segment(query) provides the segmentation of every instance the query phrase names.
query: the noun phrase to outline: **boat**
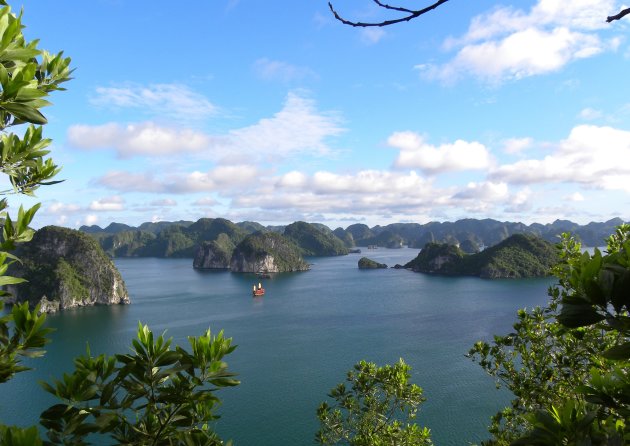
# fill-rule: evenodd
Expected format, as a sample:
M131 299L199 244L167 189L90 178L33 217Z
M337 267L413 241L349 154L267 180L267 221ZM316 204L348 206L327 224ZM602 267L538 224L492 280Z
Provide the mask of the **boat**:
M254 297L260 297L264 295L265 293L265 289L263 288L261 283L259 281L258 286L254 285L253 284L252 295Z

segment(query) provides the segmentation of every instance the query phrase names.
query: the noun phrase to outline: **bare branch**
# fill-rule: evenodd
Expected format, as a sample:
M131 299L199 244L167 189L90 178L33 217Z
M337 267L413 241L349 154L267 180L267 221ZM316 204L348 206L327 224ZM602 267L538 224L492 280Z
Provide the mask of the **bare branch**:
M630 8L626 8L618 13L618 14L612 16L608 16L606 22L610 23L611 22L615 20L618 20L629 14L630 14Z
M380 22L356 22L345 19L339 15L337 11L334 8L331 2L328 2L329 7L335 18L344 24L356 27L382 27L411 20L437 8L449 0L439 0L429 6L419 10L413 10L405 8L393 6L385 4L378 0L373 0L378 6L385 9L399 11L407 14L406 16L396 19L388 20Z

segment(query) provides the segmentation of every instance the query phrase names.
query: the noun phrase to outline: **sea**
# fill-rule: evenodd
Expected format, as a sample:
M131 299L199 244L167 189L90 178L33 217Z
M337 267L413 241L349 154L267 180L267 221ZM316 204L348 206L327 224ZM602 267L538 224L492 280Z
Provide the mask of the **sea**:
M403 358L412 368L412 381L422 387L426 401L421 406L416 423L430 428L435 445L468 445L486 439L490 416L509 403L510 392L496 388L494 380L465 355L475 342L510 332L518 309L544 305L548 301L547 290L554 278L488 280L470 277L441 277L397 269L358 270L358 260L362 255L390 266L406 263L417 256L419 249L362 249L362 253L344 256L308 258L311 271L279 274L264 280L265 297L252 298L252 285L259 281L254 274L194 270L190 259L130 258L114 259L130 293L131 304L73 309L49 316L47 324L55 329L45 357L27 361L33 370L21 373L0 387L0 421L5 424L36 425L40 412L56 402L37 382L59 379L73 368L73 358L86 352L87 344L93 355L129 352L139 322L173 339L173 344L188 345L187 337L202 335L209 327L215 334L221 330L239 347L226 358L230 370L238 374L240 386L218 390L217 395L222 401L214 428L225 439L232 439L235 446L291 446L312 445L319 426L315 411L333 387L345 380L346 374L360 359L389 365Z

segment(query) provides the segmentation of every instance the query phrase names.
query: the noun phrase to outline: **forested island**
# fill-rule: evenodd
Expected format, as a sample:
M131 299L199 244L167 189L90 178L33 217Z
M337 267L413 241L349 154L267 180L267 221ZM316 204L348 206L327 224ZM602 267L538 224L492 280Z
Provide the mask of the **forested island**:
M49 313L80 306L123 304L129 304L130 300L123 279L112 261L92 238L76 230L54 226L48 226L37 230L31 241L19 245L15 252L22 261L11 263L8 273L15 277L25 279L26 282L8 285L6 290L11 294L6 299L6 303L28 302L31 307L40 306L40 311Z
M553 244L533 235L515 234L496 245L476 254L467 254L459 247L455 245L434 243L427 243L417 257L406 264L405 268L418 272L446 275L461 275L476 276L484 278L514 278L547 276L551 274L551 267L558 263L559 259L557 249Z
M82 226L80 230L94 237L111 257L175 257L194 258L199 255L199 248L202 244L214 242L213 252L224 252L226 258L220 261L220 265L226 265L233 249L249 235L258 232L279 234L293 242L300 250L302 256L318 256L345 255L353 248L370 245L389 248L400 248L404 246L421 249L428 243L445 243L459 246L462 251L471 254L495 245L515 234L528 234L536 236L555 244L562 233L571 232L584 246L603 246L606 238L623 220L615 218L605 222L592 222L586 225L581 225L565 220L558 220L546 225L535 223L528 225L512 222L502 222L490 219L465 219L454 222L431 222L426 224L402 223L370 227L364 224L354 224L344 228L331 229L325 225L316 223L297 222L284 226L264 226L259 223L248 221L234 223L222 218L201 218L195 222L185 221L146 223L134 227L119 223L112 223L103 229L97 226Z

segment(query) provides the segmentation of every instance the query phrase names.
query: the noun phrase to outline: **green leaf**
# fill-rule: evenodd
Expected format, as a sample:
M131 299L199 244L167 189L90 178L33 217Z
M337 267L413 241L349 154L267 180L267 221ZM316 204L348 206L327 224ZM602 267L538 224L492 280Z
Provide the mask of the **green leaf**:
M608 359L615 360L624 360L630 358L630 342L628 342L623 344L615 346L607 350L603 354L603 356Z
M27 105L13 102L0 102L0 109L4 109L16 117L24 121L36 124L46 124L47 120L41 112L35 108Z
M564 303L561 311L557 318L560 323L566 327L575 328L592 325L605 319L605 317L597 312L594 307L589 305L575 304Z

